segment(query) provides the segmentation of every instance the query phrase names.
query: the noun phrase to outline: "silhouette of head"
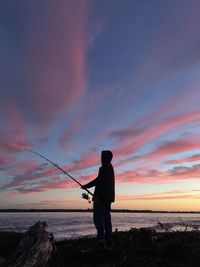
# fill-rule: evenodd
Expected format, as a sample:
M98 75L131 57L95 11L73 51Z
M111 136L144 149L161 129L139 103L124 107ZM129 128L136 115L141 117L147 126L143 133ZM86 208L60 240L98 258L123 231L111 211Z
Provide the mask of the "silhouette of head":
M101 161L102 165L105 164L109 164L111 161L113 157L113 155L111 151L109 150L104 150L106 151L102 151L101 154Z

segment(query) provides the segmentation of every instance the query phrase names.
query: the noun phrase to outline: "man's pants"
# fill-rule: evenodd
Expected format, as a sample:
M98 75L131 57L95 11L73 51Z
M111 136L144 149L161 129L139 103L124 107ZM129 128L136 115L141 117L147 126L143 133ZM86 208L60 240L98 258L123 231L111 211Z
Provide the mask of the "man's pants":
M112 230L111 215L110 213L111 209L111 203L94 202L93 218L95 226L97 230L97 234L98 242L104 242L104 239L107 244L109 244L111 241Z

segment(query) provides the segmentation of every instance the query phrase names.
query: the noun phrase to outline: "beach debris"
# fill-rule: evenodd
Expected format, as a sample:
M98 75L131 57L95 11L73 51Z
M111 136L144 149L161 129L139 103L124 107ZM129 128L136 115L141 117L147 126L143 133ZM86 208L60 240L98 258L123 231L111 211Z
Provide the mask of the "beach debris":
M130 231L129 229L129 241L133 241L137 243L142 244L143 246L151 244L154 239L155 235L156 237L156 232L150 228L134 228L131 227Z
M38 267L47 266L47 264L51 259L55 251L54 239L53 234L46 231L48 226L46 222L41 222L39 221L32 226L31 226L27 232L25 232L18 246L14 252L8 257L2 267Z
M150 227L153 229L157 230L159 229L169 233L180 231L186 232L189 231L199 231L200 227L200 226L199 222L196 222L196 224L192 223L188 224L189 223L179 222L167 223L163 223L159 221L158 221L156 226Z
M167 232L171 232L172 225L165 223L166 224L159 222L161 221L158 221L158 225L159 225L161 229L165 230Z

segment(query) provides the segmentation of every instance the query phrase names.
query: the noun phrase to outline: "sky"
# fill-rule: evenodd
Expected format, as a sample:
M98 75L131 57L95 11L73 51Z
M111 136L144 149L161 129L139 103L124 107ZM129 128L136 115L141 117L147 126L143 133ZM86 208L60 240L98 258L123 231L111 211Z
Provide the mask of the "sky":
M57 164L80 182L84 184L95 178L101 165L100 156L102 150L112 150L116 184L116 200L112 207L116 209L187 211L200 211L200 205L200 16L200 2L196 0L109 0L0 0L0 166L0 208L91 208L91 204L81 198L83 191L79 186L46 161L26 149L31 149L37 151Z

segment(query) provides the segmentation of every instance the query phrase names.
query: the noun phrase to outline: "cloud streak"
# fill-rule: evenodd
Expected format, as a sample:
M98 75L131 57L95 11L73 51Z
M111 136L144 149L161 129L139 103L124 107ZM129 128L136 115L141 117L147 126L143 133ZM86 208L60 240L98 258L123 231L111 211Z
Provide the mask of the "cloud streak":
M182 127L199 121L200 117L200 113L196 112L192 113L181 115L170 117L163 120L158 123L151 125L151 124L147 126L142 130L144 131L136 131L131 127L125 130L113 132L112 137L113 135L118 137L118 141L121 141L121 146L120 144L119 148L115 149L116 155L121 156L127 156L135 152L145 145L158 138L164 136L168 133L177 131ZM126 137L127 137L124 142L124 133L126 133ZM133 136L133 131L135 134L135 136Z
M80 98L86 92L86 68L85 64L86 52L86 16L88 8L87 1L79 3L71 0L67 2L63 1L57 4L50 4L46 10L43 10L46 22L41 18L40 28L36 27L33 27L31 35L29 38L30 41L29 46L28 57L31 62L31 68L29 71L29 80L35 82L31 84L31 93L37 117L43 124L55 122L55 119L59 116L66 113Z
M171 164L179 164L183 163L190 162L200 161L200 154L198 154L185 158L180 159L172 160L167 161L166 163Z
M137 201L145 200L143 201L156 200L167 200L174 199L172 200L181 199L200 199L200 194L199 196L200 190L189 190L191 191L183 190L174 190L176 191L157 193L155 193L143 195L131 195L117 196L117 199L120 201Z
M44 126L38 132L45 131L44 127L52 126L59 119L64 118L86 92L87 76L86 63L87 43L87 16L89 9L89 1L79 2L70 0L57 3L50 1L47 6L45 2L39 4L35 1L30 8L30 3L26 2L20 3L13 12L13 19L6 21L4 26L12 33L18 35L18 45L23 47L23 51L18 51L20 57L13 58L16 60L14 65L18 74L18 82L10 83L0 80L3 91L3 99L1 99L1 107L3 104L6 116L15 132L22 133L24 129L31 126L34 129L39 126ZM9 5L3 4L5 14L10 13L10 9ZM3 37L9 41L9 34L2 30ZM17 21L21 26L20 32L16 26ZM7 69L5 75L12 76ZM23 82L18 83L22 78ZM13 93L16 89L17 93ZM12 32L14 28L15 32Z
M123 183L144 184L165 184L176 183L184 181L188 181L197 180L199 179L200 164L197 164L190 167L182 166L178 166L171 169L165 171L161 171L157 169L142 168L131 171L125 171L118 175L118 180L117 178L118 183Z

